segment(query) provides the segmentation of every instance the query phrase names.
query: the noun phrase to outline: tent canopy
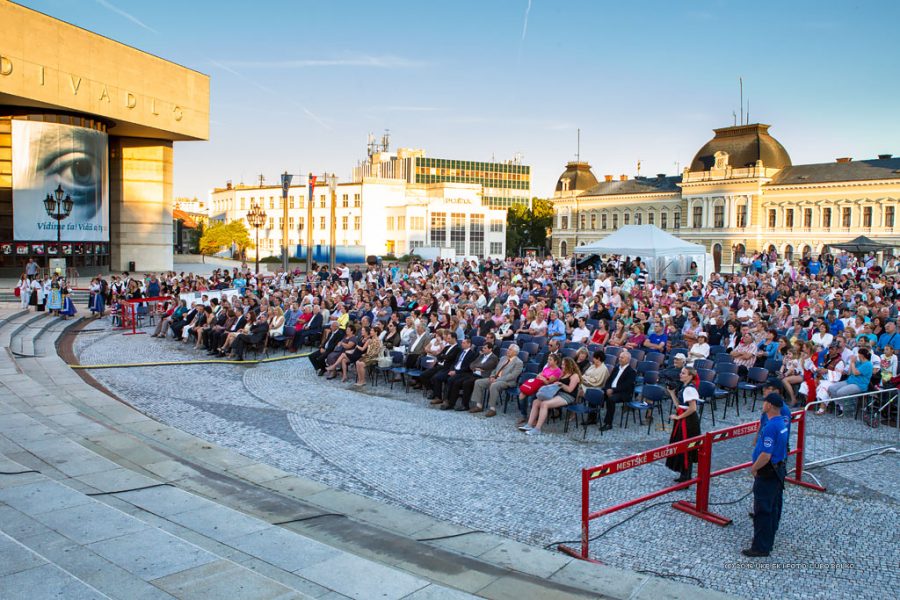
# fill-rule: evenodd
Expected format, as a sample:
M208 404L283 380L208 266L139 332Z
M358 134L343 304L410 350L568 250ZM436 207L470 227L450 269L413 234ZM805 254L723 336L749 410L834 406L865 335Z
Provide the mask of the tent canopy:
M865 236L860 236L850 241L836 244L827 244L832 249L844 250L856 254L864 254L870 252L874 252L885 251L893 248L893 245L885 244L872 240Z
M704 246L687 242L652 225L626 225L601 240L585 245L574 248L573 252L578 254L619 255L624 255L649 259L685 255L698 255L705 256L706 250Z

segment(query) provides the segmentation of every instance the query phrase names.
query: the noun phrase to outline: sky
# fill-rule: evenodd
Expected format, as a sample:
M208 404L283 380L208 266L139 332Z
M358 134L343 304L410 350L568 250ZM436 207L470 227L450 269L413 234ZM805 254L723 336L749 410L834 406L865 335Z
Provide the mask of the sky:
M900 22L900 1L732 1L485 0L420 1L278 0L19 0L24 5L210 75L210 141L176 143L174 195L205 198L210 189L230 181L255 183L261 173L274 185L280 173L335 172L342 180L365 154L367 134L390 130L392 147L424 148L430 157L470 160L508 160L518 153L533 170L532 194L549 197L566 163L577 156L577 129L581 130L580 158L591 163L594 174L635 175L640 160L642 175L679 173L717 127L730 126L740 109L739 77L743 78L745 103L749 101L750 121L772 124L770 133L784 145L795 164L830 162L837 157L872 158L881 153L900 155L900 69L896 49L896 23Z

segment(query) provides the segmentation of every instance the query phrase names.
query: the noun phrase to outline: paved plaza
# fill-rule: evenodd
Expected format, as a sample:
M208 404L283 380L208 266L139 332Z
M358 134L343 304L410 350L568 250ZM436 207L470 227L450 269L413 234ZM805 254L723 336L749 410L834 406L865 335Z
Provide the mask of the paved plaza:
M583 442L580 430L563 434L560 421L545 426L545 436L526 437L514 428L515 407L493 419L431 408L421 394L384 384L358 392L349 385L316 377L307 359L297 358L250 366L214 364L91 370L91 375L109 390L153 418L267 464L332 487L407 508L464 527L504 536L535 546L579 538L580 469L663 444L668 434L631 425L602 435L593 426ZM745 471L714 480L712 493L713 509L735 521L724 529L663 506L653 507L592 543L593 557L618 568L653 571L681 581L750 598L891 597L899 585L896 527L891 523L900 503L896 455L888 454L857 462L832 465L812 472L828 489L827 494L790 486L774 554L766 562L788 566L760 573L761 562L744 562L739 552L751 540L750 499L733 502L750 492L751 480ZM112 333L104 319L90 324L86 333L77 336L75 351L82 364L119 364L206 358L178 342ZM811 457L878 445L879 437L890 440L894 431L861 429L860 423L825 416L810 420ZM675 475L657 463L598 481L592 486L593 511L667 485ZM715 465L734 464L748 459L752 436L716 445ZM597 534L647 506L643 505L592 522L592 534ZM748 402L741 417L717 413L717 427L751 420ZM664 499L665 503L692 495L682 491ZM704 431L713 428L708 413L703 420Z

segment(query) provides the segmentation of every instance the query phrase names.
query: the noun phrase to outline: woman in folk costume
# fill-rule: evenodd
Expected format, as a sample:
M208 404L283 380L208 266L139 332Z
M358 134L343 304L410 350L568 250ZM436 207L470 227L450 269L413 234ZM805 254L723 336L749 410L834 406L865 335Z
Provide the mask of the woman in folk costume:
M93 317L102 317L105 310L105 296L104 298L102 283L100 277L98 277L91 281L90 292L90 310Z
M44 291L42 282L36 278L31 281L31 285L29 303L30 306L34 306L37 311L44 311Z
M699 399L699 377L695 368L685 367L680 372L679 379L681 386L678 391L667 389L676 408L676 414L669 417L673 422L673 428L670 438L670 444L700 435L700 424L697 406ZM698 461L698 449L693 449L668 457L665 464L670 470L680 473L675 482L687 482L692 476L693 464Z
M17 288L22 310L27 310L28 309L31 293L31 286L26 274L23 274L18 283Z
M62 308L62 294L59 281L54 279L51 284L49 293L47 299L47 308L53 315L58 316L59 312Z
M60 315L64 320L71 316L73 316L77 313L74 303L69 295L69 290L65 285L62 289L62 308L60 312Z

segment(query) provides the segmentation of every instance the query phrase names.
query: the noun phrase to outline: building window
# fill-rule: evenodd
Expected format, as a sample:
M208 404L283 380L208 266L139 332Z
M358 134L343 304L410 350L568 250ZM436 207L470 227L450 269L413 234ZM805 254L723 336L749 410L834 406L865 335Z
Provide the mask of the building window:
M354 194L354 206L355 208L359 208L361 204L360 195L361 194L358 193Z
M289 217L288 222L290 232L294 230L295 221L295 218L293 217Z
M612 216L612 225L613 229L618 229L618 215L619 214L615 213Z
M605 230L607 229L608 221L608 217L606 213L605 212L601 214L601 229Z
M568 216L564 215L563 214L560 218L560 228L563 230L567 230L569 227L569 221Z
M406 217L402 215L397 217L397 230L400 231L405 231L406 227L405 221Z
M716 205L714 208L714 228L724 228L725 225L724 220L724 205Z
M461 256L465 254L466 226L466 215L463 213L451 213L451 224L450 237L451 247L454 249L457 256Z
M325 194L321 194L320 197L320 208L325 208L326 206L326 196Z
M273 210L275 209L275 206L274 197L270 197L269 200L269 208Z
M863 227L871 228L872 224L872 207L863 207Z
M583 212L580 216L580 224L579 226L582 230L586 229L586 216Z
M484 215L480 214L473 214L470 216L469 237L470 247L469 254L481 258L484 254L484 236L485 232L484 223Z
M280 217L278 221L278 231L281 232L283 231L284 227L284 221L283 217Z
M304 219L303 217L299 217L298 220L298 231L302 231L304 228Z
M849 207L842 208L842 213L841 226L848 229L851 225L851 208Z
M794 209L787 209L785 212L785 228L794 228Z
M491 220L490 225L490 233L503 233L503 228L504 222L501 220Z
M655 213L651 211L651 212L648 213L648 224L651 225L655 225Z
M424 241L422 240L418 240L412 241L412 239L409 243L410 253L413 253L416 248L419 248L424 247Z
M289 209L294 209L295 207L295 200L294 196L289 196Z
M410 228L415 231L423 231L425 228L425 221L424 217L411 216L410 219Z
M673 220L673 227L675 230L679 230L681 226L681 214L680 210L676 210L674 213Z
M268 224L267 229L274 229L274 217L270 217L268 220Z
M342 219L342 230L347 231L349 228L349 217L347 216L343 216Z
M703 212L703 208L700 204L693 207L693 227L698 228L702 227Z
M386 224L387 222L386 229L388 231L393 231L394 229L394 217L390 216L386 218Z
M297 197L297 208L302 209L305 207L305 196L301 195Z
M490 251L491 255L502 255L503 251L503 246L502 242L490 242Z
M895 209L893 206L885 207L884 218L884 226L887 228L894 228L894 221Z
M641 225L642 223L642 214L638 212L638 213L635 214L635 225Z
M775 228L776 224L776 210L772 209L768 211L768 227L771 228Z
M623 224L625 225L629 225L630 223L630 215L629 213L625 213L623 217Z
M661 215L660 225L663 230L664 228L664 230L668 228L668 213L666 212L662 212Z
M354 230L360 230L361 224L361 217L359 216L355 216L354 219Z
M812 217L813 217L811 208L805 208L804 211L804 221L803 226L806 228L812 228Z
M823 228L830 228L832 225L831 221L832 221L832 208L823 208L822 215L822 224Z
M344 208L348 208L349 206L349 194L343 194L342 197L342 207Z
M323 216L321 216L320 219L320 227L318 227L322 230L325 230L326 226L326 218Z
M431 213L430 236L430 245L433 247L443 247L446 241L446 213L440 212Z
M240 208L241 210L245 210L245 203L246 199L242 197L240 200Z

